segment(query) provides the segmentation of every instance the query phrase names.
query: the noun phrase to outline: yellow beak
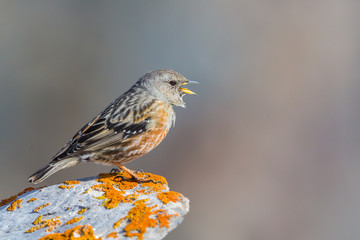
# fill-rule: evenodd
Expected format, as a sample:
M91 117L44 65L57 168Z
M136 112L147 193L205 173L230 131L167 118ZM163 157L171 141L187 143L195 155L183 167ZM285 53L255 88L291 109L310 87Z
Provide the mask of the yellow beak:
M180 90L184 93L192 95L197 95L197 94L190 90L186 88L181 87ZM193 81L188 80L188 81L183 83L182 85L190 84L194 84L199 82Z
M187 94L195 95L197 94L192 91L186 88L180 88L181 91Z

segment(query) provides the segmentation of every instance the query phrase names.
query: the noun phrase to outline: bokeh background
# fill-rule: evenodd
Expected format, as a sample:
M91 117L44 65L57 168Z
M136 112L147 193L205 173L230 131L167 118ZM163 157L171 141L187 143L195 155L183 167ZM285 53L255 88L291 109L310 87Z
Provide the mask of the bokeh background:
M28 176L46 163L76 131L148 71L160 68L171 68L202 84L190 87L200 96L186 96L187 109L177 108L177 122L163 143L147 156L127 165L133 169L141 169L165 176L169 181L171 189L182 193L191 200L191 210L180 227L168 235L167 239L192 239L307 240L358 239L360 235L360 161L360 90L360 2L351 0L314 0L292 1L270 0L142 1L69 1L1 0L0 8L0 197L5 198L30 186L27 182ZM90 164L85 164L56 173L40 185L48 185L109 171L109 167Z

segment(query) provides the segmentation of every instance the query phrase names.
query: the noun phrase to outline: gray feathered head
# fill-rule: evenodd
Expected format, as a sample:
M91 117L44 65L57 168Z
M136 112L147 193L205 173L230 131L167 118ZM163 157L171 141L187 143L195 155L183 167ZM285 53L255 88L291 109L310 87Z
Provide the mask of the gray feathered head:
M161 70L156 70L148 73L141 77L138 83L148 90L155 97L165 102L167 102L173 105L185 107L185 104L182 98L186 94L196 94L183 86L187 84L194 83L199 83L197 82L188 80L180 74L170 69L159 69Z

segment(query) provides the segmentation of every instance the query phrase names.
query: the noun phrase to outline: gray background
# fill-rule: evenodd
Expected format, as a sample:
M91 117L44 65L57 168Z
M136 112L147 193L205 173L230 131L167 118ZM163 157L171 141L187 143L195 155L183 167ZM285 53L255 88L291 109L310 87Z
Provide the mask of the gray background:
M77 130L148 71L165 67L173 69L202 84L191 87L199 96L186 96L187 109L177 108L177 123L163 143L147 156L127 165L133 169L142 169L166 176L172 190L180 192L191 199L191 211L181 226L169 235L167 239L198 239L305 240L357 239L360 235L360 178L359 149L360 133L360 78L360 2L351 0L309 0L299 1L261 0L213 1L31 1L1 0L0 5L0 198L7 197L28 187L27 177L47 162ZM111 169L100 165L84 164L57 173L40 185L48 185L75 178L91 176Z

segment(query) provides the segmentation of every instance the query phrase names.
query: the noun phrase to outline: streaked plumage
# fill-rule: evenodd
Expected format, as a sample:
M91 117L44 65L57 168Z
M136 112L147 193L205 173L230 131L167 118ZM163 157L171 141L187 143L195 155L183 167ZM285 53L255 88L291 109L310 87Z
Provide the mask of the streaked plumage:
M140 157L151 151L164 139L170 128L175 122L175 113L172 106L185 106L182 97L186 94L195 94L182 86L191 82L181 75L172 70L166 69L162 69L148 73L141 78L126 92L118 98L112 103L102 112L77 132L69 142L54 156L49 164L32 175L29 179L30 182L36 183L40 182L57 171L61 169L69 167L81 162L91 162L109 165L117 165L122 169L129 172L136 180L140 181L133 172L124 167L123 165Z

